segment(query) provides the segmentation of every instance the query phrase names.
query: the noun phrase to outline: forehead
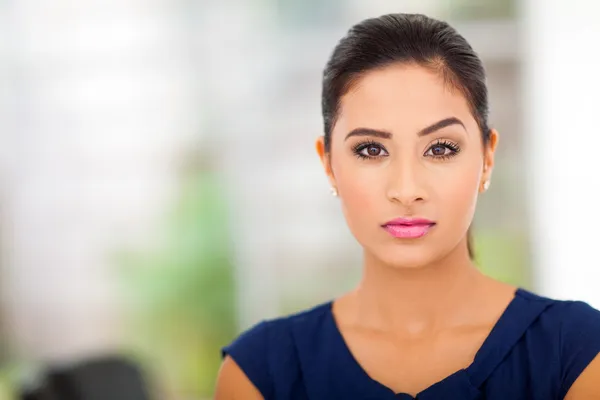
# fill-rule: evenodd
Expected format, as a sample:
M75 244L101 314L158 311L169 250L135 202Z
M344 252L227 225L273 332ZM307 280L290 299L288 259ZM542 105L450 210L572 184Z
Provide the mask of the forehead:
M440 74L419 66L398 64L370 71L361 76L348 93L342 97L340 111L336 128L347 130L357 127L367 127L397 131L416 131L438 120L454 116L466 123L468 129L476 128L476 123L471 114L468 103L462 93L446 84Z

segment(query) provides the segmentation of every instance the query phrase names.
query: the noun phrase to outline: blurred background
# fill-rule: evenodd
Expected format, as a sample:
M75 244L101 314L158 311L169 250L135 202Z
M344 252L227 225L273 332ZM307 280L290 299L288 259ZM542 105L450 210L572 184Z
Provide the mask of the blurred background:
M481 198L475 223L475 239L479 266L494 277L550 296L582 299L600 307L595 285L599 265L594 250L600 188L593 150L600 61L591 51L600 39L600 30L592 17L600 12L600 3L593 0L326 0L92 0L66 1L1 0L0 9L0 400L18 399L21 388L39 381L48 365L64 366L113 353L125 357L140 368L154 398L183 400L211 398L220 358L220 348L257 321L292 312L335 297L354 286L360 274L361 250L350 235L313 150L314 139L321 134L320 91L322 68L336 43L353 23L389 12L418 12L448 20L470 41L487 66L492 111L490 123L502 133L491 190Z

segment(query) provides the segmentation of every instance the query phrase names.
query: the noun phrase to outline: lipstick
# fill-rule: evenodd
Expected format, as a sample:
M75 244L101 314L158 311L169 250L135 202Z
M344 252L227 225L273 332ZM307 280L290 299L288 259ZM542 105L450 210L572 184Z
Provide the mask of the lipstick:
M419 238L425 236L435 224L435 222L422 218L398 218L387 222L381 226L386 230L389 234L396 238L413 239Z

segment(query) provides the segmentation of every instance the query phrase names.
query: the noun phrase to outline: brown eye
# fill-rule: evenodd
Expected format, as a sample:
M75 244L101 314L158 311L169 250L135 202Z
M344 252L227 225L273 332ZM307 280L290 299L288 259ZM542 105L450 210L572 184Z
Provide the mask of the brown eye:
M446 147L441 145L436 145L431 148L432 155L437 156L441 156L446 155L446 152L450 150Z
M388 154L384 147L380 144L373 142L369 142L365 143L360 143L353 147L354 154L360 158L365 159L376 159L388 156Z
M374 157L379 156L382 150L380 147L371 145L372 146L369 146L365 149L367 154L366 155Z
M436 159L446 159L457 155L460 150L458 144L448 141L442 141L432 144L424 155L425 156L430 157Z

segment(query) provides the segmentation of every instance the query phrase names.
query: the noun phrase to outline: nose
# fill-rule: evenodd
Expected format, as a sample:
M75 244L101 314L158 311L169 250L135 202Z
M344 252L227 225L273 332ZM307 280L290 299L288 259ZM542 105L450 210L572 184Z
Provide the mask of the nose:
M419 167L415 162L408 159L405 159L389 165L389 174L387 196L390 201L402 204L404 206L411 206L415 203L424 201L426 198L422 183L423 178L419 172Z

